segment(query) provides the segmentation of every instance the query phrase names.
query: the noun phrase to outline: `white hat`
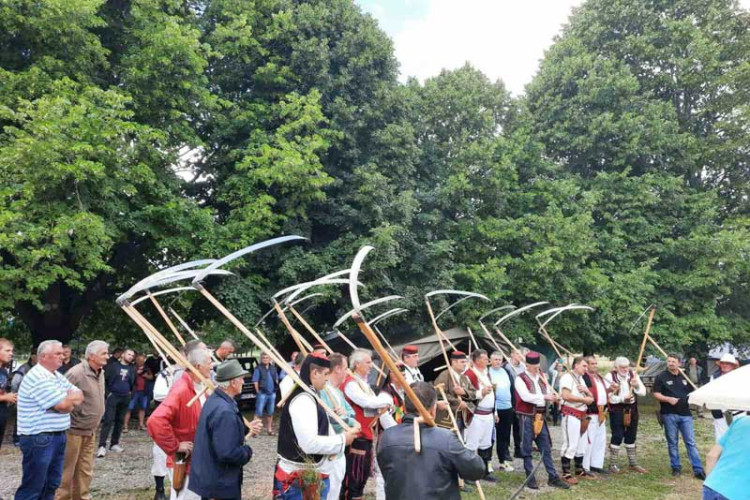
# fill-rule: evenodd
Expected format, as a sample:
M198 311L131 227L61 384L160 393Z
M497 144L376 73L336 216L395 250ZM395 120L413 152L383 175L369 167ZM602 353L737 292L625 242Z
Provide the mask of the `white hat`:
M739 363L736 359L734 355L730 353L727 353L723 355L719 361L719 363L728 363L733 364L739 367Z

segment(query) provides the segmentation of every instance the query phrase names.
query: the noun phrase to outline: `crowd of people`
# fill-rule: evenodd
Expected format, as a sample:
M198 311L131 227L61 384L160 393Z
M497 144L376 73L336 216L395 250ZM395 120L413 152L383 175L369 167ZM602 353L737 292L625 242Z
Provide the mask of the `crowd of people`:
M311 488L318 490L322 499L363 499L367 483L373 480L377 499L458 498L475 481L496 482L500 472L513 472L513 457L522 459L528 489L539 489L531 452L537 448L551 487L569 489L581 481L624 472L619 453L624 446L630 472L647 474L638 461L637 444L639 417L638 400L647 390L628 358L616 357L612 370L601 376L594 355L553 362L548 375L541 368L542 355L533 351L514 351L507 359L503 353L476 349L469 355L455 349L447 356L449 365L429 384L421 372L418 346L405 345L397 362L403 378L375 367L371 351L356 348L348 355L327 352L320 344L307 356L295 353L289 366L278 367L264 354L251 375L232 355L235 346L228 340L212 353L202 341L188 341L180 350L189 367L135 353L132 349L116 349L110 356L108 343L96 340L86 346L84 359L74 364L70 350L55 340L38 345L35 362L25 369L16 392L12 388L14 377L7 369L13 354L13 343L0 338L0 431L4 431L8 404L16 404L18 444L23 454L23 475L15 499L89 499L96 456L123 451L119 438L127 431L131 413L153 440L151 471L158 500L240 499L244 467L254 455L248 438L263 432L279 436L272 488L274 498L297 500ZM750 420L736 412L714 413L717 445L710 452L704 469L696 446L688 398L692 377L702 377L689 361L683 373L678 355L668 355L667 369L656 377L652 391L659 404L673 476L682 474L677 441L682 436L695 477L704 481L704 499L742 499L748 485L737 484L742 459L750 449ZM255 420L245 421L237 403L245 378L251 379L256 393ZM718 376L724 376L740 364L729 354L720 360ZM548 424L561 425L562 438L554 444ZM428 427L419 414L420 407L428 411L437 426ZM417 401L406 398L401 379L412 389ZM278 434L272 428L280 392ZM551 452L559 447L559 470ZM415 450L417 425L419 429L419 451Z

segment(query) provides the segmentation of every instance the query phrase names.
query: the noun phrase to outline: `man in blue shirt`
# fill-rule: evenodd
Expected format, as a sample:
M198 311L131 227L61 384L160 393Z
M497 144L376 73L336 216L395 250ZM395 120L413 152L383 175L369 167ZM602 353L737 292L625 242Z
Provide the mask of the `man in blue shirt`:
M278 373L276 367L271 364L270 357L265 353L261 355L261 363L254 370L252 381L254 384L257 396L256 400L255 413L256 417L263 418L268 435L275 435L272 426L273 413L275 408L276 392L278 385Z
M513 376L503 364L503 354L496 351L491 354L490 362L489 375L495 390L495 401L496 421L495 425L496 435L496 449L501 469L510 472L514 470L509 450L511 430L515 415L512 404L514 390L513 385Z
M707 466L708 476L703 487L703 500L745 500L750 499L750 476L747 472L746 462L750 454L750 416L738 416L710 452L707 457Z
M21 450L23 454L23 475L21 484L15 494L15 500L53 500L57 489L61 483L66 442L66 432L70 427L70 412L84 401L84 395L62 375L56 371L62 365L63 349L61 342L50 340L41 342L37 350L38 362L24 377L18 393L18 431Z

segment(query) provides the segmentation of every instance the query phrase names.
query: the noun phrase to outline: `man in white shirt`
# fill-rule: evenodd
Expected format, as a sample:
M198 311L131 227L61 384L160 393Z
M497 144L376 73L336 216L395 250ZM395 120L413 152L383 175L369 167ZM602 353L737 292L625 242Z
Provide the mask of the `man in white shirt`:
M562 376L560 382L561 394L563 402L561 410L562 415L563 441L561 449L562 477L565 482L573 485L578 483L571 470L571 460L575 461L576 469L582 468L584 454L587 444L585 434L588 423L587 414L587 406L594 401L582 378L587 369L587 362L581 355L573 359L572 371Z
M637 397L644 397L646 393L646 388L635 372L631 369L629 360L625 357L616 357L614 364L614 369L605 376L605 381L611 385L612 390L609 395L611 436L610 443L610 473L620 473L617 461L620 447L624 442L628 457L631 470L641 473L647 473L646 469L638 465L636 457L636 440L639 416L638 412Z
M390 407L393 401L391 396L387 393L375 394L368 384L368 375L372 367L372 359L370 351L363 349L356 349L350 354L349 364L352 374L347 376L339 387L354 410L356 420L360 425L362 431L347 449L347 469L343 489L343 499L352 500L362 498L364 493L364 489L371 472L373 455L373 426L380 415L382 410Z
M578 474L583 475L594 473L605 475L609 473L603 467L606 448L606 410L610 385L601 377L597 371L598 362L595 356L587 356L586 360L588 367L583 379L594 400L588 407L587 412L590 421L586 436L588 444L584 454L582 471L578 471Z
M513 377L513 383L520 373L526 372L526 367L523 362L523 358L525 354L526 348L520 348L524 351L515 350L517 349L512 349L510 353L510 359L506 364L508 371ZM512 426L512 433L514 445L514 458L522 458L521 447L520 420L518 416L514 415Z
M482 349L477 349L472 354L473 367L468 369L466 374L476 389L478 402L472 419L465 432L465 442L467 448L478 453L485 463L486 470L485 481L497 482L490 472L490 464L492 457L492 441L495 422L497 418L494 411L495 399L494 388L489 376L487 368L489 361L487 352Z
M551 439L545 418L547 402L555 401L558 397L552 391L541 375L539 367L540 359L539 353L531 351L525 355L527 369L516 377L514 385L517 396L515 406L521 428L522 442L521 451L524 463L524 469L527 477L532 476L526 486L531 489L539 489L538 484L532 474L532 442L536 443L542 456L543 462L549 478L548 485L563 489L569 489L569 485L560 479L555 469L551 451Z
M320 498L327 498L330 482L329 477L321 477L331 471L325 469L330 456L334 457L344 452L346 446L350 445L359 430L355 427L340 434L336 434L323 407L317 402L313 396L298 386L294 389L283 409L280 417L277 453L279 458L274 476L273 497L288 500L301 498L303 488L300 487L299 475L305 470L309 470L312 464L318 476L318 480L321 485ZM330 361L323 356L307 355L300 368L300 379L318 393L324 390L330 373Z
M295 385L294 380L290 377L284 377L279 383L279 387L281 398L283 401L291 391ZM300 353L298 353L294 360L292 367L299 375L300 369L305 357Z
M424 378L419 368L419 356L418 347L414 345L407 345L402 348L401 356L404 366L404 376L408 385L418 381L424 381Z

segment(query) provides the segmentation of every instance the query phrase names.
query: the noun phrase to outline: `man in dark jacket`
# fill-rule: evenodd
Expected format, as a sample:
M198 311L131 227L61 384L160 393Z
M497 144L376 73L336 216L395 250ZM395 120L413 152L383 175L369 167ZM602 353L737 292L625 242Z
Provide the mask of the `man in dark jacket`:
M222 363L216 369L217 390L206 401L202 408L196 431L188 489L204 498L219 499L240 499L243 474L242 468L252 457L252 449L244 443L246 430L240 411L234 397L242 392L243 378L250 373L243 370L236 358ZM256 434L262 430L262 422L256 419L252 424L251 433Z
M460 500L461 496L458 484L458 476L468 481L480 480L485 474L485 463L476 453L466 449L452 431L437 427L428 427L424 424L420 424L421 444L421 451L418 455L414 449L414 437L413 423L418 411L408 398L405 402L406 415L401 424L385 430L379 442L377 456L378 464L385 480L386 499L395 500L421 498L437 498L447 500ZM437 396L431 384L423 382L416 382L411 387L423 405L435 417Z
M106 394L105 409L97 453L97 457L101 458L106 455L106 443L111 431L110 450L120 454L123 450L119 443L124 423L124 416L128 408L135 383L135 369L132 365L135 354L132 349L125 349L122 354L119 361L107 364L105 368L105 388Z

